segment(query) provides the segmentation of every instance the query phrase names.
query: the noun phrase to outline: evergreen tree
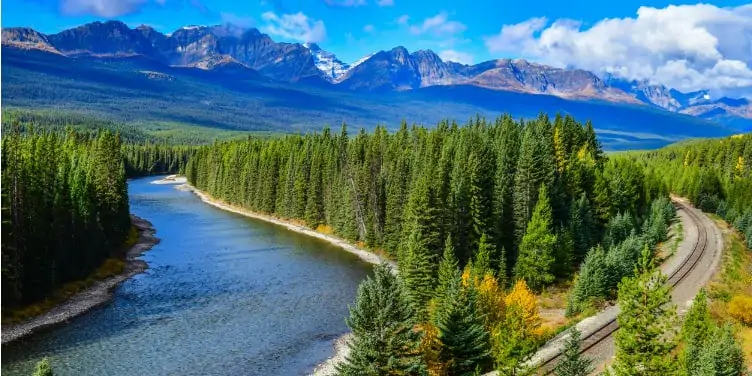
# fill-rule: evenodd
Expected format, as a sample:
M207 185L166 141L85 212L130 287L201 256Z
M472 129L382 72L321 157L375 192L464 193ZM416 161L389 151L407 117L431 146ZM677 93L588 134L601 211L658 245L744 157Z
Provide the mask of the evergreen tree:
M415 313L408 299L402 284L391 272L388 265L382 264L374 267L374 275L361 283L354 305L350 306L350 316L345 320L353 332L353 338L350 344L350 352L345 361L337 366L338 375L382 375L389 374L412 375L424 375L426 370L420 354L417 350L420 344L421 334L413 329L415 322Z
M562 353L564 358L556 365L555 374L558 376L588 376L594 369L592 360L582 355L581 354L582 339L580 331L576 327L570 330L570 335L565 344Z
M520 245L519 257L515 269L515 276L525 280L533 290L538 290L555 280L552 272L554 265L554 254L557 238L551 231L552 221L552 213L545 186L540 186L537 202L525 234Z
M459 265L452 243L451 235L446 240L443 255L438 267L438 284L436 292L437 298L441 301L443 300L456 274L459 270Z
M427 247L427 243L423 238L419 227L413 226L411 231L409 237L403 245L401 255L399 272L404 282L408 295L416 310L422 315L425 308L428 302L431 298L436 285L436 265L434 261L433 252Z
M728 324L720 328L716 328L706 344L701 351L698 364L695 369L691 370L691 375L710 376L739 376L745 374L746 368L743 351L741 347L734 337L734 331L730 324Z
M477 369L486 370L491 366L490 340L489 335L483 328L483 318L478 311L476 299L476 292L472 284L466 288L462 288L461 279L458 272L453 279L445 299L440 308L438 324L441 346L440 359L445 365L447 374L454 375L473 375Z
M618 303L621 309L617 318L619 329L615 335L616 356L613 367L617 376L648 375L661 375L670 374L673 369L673 359L672 354L675 344L670 333L675 320L675 306L671 305L670 287L666 285L667 278L655 267L649 249L645 247L635 276L626 278L619 284Z
M699 373L699 367L700 355L712 333L714 326L709 314L706 294L703 288L695 297L692 305L685 318L681 331L681 335L685 345L684 350L681 357L683 369L687 375L693 375Z

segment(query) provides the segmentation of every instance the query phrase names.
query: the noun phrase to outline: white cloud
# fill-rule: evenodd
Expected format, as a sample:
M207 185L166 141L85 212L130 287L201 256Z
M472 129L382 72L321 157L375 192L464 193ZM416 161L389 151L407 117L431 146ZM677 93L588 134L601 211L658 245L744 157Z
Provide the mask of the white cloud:
M284 14L280 16L273 12L269 11L262 14L262 19L268 23L261 29L268 34L302 42L317 43L323 41L326 37L326 29L323 21L319 20L314 21L301 12L290 14Z
M433 33L437 35L451 35L463 32L467 27L463 24L459 22L450 20L446 12L442 12L432 17L426 18L421 24L410 26L410 32L415 35L418 35L426 33Z
M410 16L406 14L404 14L396 19L395 21L396 23L401 25L405 25L409 22Z
M363 27L363 31L368 33L372 33L375 29L374 25L370 24L368 24Z
M684 91L710 89L715 96L730 92L752 94L752 4L731 8L723 8L705 4L662 7L662 9L640 6L635 17L603 19L587 29L578 21L559 19L550 24L545 18L535 18L513 25L504 25L499 34L486 37L484 42L491 53L521 56L558 66L574 66L600 73L611 73L627 79L645 79Z
M237 26L241 28L249 28L254 26L255 22L253 18L244 16L240 16L233 13L220 12L220 17L223 23L232 25Z
M453 50L444 50L439 53L440 58L445 61L450 61L459 63L469 65L473 64L474 60L473 56L469 54Z
M377 0L377 5L381 7L392 6L394 6L394 0Z
M60 9L63 14L70 15L91 15L108 18L120 16L137 12L143 6L149 1L145 0L121 0L117 1L107 0L62 0L60 4ZM164 5L164 1L157 1L160 5Z
M330 6L337 7L356 7L366 5L366 0L324 0L325 3Z

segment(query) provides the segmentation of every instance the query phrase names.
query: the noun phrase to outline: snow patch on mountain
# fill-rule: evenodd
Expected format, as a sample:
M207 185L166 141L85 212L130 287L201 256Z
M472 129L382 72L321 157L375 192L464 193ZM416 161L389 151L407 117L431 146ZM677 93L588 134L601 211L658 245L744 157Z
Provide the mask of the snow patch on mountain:
M304 43L303 46L310 50L316 66L320 71L324 73L325 77L331 81L335 80L347 73L350 68L349 64L344 63L337 58L334 54L324 50L314 43Z

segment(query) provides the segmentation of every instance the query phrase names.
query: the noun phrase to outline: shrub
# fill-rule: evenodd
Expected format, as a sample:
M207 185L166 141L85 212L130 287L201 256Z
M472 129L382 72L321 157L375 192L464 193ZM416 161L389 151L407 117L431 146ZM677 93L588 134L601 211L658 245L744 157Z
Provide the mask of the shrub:
M737 320L746 325L752 326L752 296L735 295L731 300L728 305L728 310L729 314Z

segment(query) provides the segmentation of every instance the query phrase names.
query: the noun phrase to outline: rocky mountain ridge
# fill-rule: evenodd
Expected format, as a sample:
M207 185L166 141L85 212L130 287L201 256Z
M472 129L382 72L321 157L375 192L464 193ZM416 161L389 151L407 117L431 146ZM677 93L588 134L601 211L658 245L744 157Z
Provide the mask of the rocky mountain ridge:
M185 26L167 35L145 25L133 29L118 21L90 23L54 34L46 35L29 28L3 28L2 33L2 46L24 49L33 49L68 56L114 57L143 56L165 65L246 73L250 76L265 76L272 80L291 83L300 82L334 86L356 91L406 91L432 86L467 85L502 91L549 95L572 100L595 100L648 106L705 118L734 117L752 119L752 108L748 100L721 99L711 100L707 91L685 93L649 82L628 81L612 76L602 78L589 71L557 68L520 59L500 59L469 65L446 61L430 50L409 51L401 46L388 51L379 51L352 64L343 63L333 54L314 44L278 43L255 28L245 29L230 25L204 26Z

